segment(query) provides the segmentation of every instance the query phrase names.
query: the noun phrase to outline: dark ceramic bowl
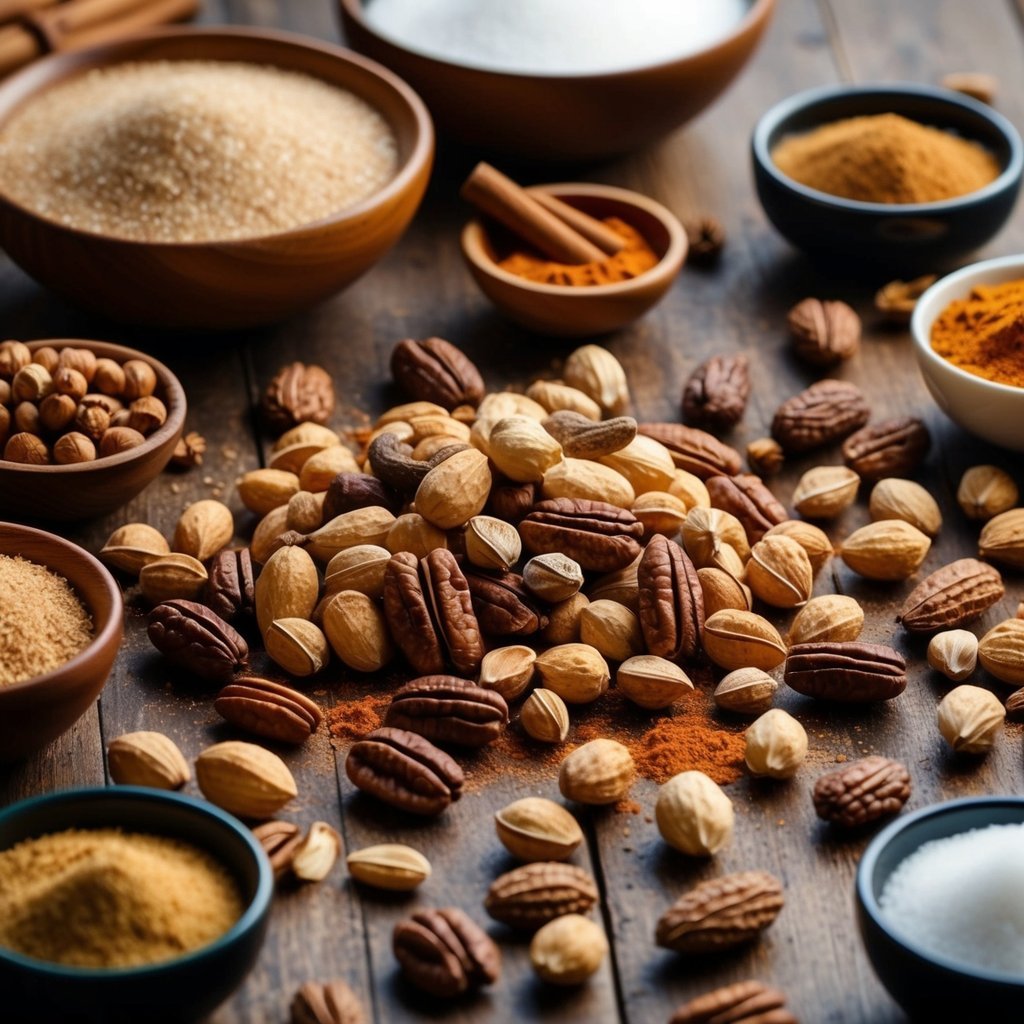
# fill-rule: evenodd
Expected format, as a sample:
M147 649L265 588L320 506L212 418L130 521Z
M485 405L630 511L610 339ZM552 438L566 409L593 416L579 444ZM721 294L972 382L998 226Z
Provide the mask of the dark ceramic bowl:
M70 728L89 708L100 694L110 673L123 637L123 606L120 588L107 569L85 550L58 536L36 529L8 523L0 523L0 554L21 557L55 571L68 580L93 618L94 638L88 646L71 660L42 675L8 685L0 685L0 763L12 762L44 746Z
M960 799L932 806L896 820L875 837L861 858L856 877L856 906L859 929L873 968L887 990L914 1021L1019 1021L1024 998L1024 968L1018 976L964 965L924 950L894 930L877 903L887 880L897 866L924 843L995 824L1016 824L1024 822L1024 797L990 797Z
M0 849L8 848L21 840L71 828L116 828L177 838L205 849L226 867L239 884L246 910L229 931L209 945L172 960L135 968L88 969L43 962L0 947L0 990L3 994L3 1020L18 1024L22 1021L101 1024L191 1022L205 1017L236 989L255 963L264 939L273 892L273 874L267 857L252 833L234 817L206 802L178 794L139 787L120 787L72 790L20 802L0 813Z
M753 132L752 151L755 182L760 201L772 225L793 244L818 259L888 274L910 275L944 268L990 240L1005 224L1017 199L1024 163L1024 145L1014 125L988 106L949 90L910 84L867 86L833 86L805 91L780 102L763 115ZM824 124L853 116L895 113L924 124L951 131L983 145L994 154L1002 170L997 179L977 192L947 200L922 204L867 203L838 197L801 185L781 172L770 157L774 147L786 135L806 132Z
M139 359L151 365L157 376L156 395L167 407L167 420L140 445L126 451L89 462L66 465L27 465L0 460L0 515L13 518L60 522L88 519L116 510L138 494L165 468L183 431L187 408L185 392L179 380L164 364L140 351L110 343L77 339L48 339L27 343L32 350L45 346L88 348L99 357L108 357L122 363L130 359Z

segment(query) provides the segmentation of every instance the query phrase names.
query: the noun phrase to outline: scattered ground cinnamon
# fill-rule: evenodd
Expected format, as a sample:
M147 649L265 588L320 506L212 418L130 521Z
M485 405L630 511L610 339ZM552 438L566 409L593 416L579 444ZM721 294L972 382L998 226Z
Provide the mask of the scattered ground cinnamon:
M337 740L356 740L382 725L390 700L390 694L381 694L373 693L358 698L339 701L328 713L327 718L330 735Z

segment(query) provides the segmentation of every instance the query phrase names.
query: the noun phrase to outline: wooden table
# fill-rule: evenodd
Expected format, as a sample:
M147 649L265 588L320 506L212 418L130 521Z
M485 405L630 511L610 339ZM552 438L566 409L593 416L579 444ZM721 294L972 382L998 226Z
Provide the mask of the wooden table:
M386 838L411 842L429 854L435 874L419 895L398 900L353 887L340 867L324 884L280 893L262 960L239 993L214 1018L218 1023L284 1021L292 993L304 980L347 977L381 1024L439 1018L461 1021L664 1021L682 1000L726 981L757 977L783 988L804 1024L887 1024L904 1019L874 978L856 935L851 884L864 839L838 840L815 819L809 798L814 779L838 759L879 752L905 759L915 780L911 808L962 795L1021 790L1020 728L1009 727L997 750L979 764L949 756L934 726L934 704L947 687L924 666L923 648L894 630L894 610L911 586L866 584L836 561L818 577L817 592L840 591L861 600L868 617L863 639L894 643L909 656L911 683L900 700L878 707L836 712L787 693L778 703L799 715L812 739L809 764L787 785L743 780L728 789L739 813L735 841L709 864L668 851L650 819L656 787L644 780L633 790L644 814L583 813L589 843L574 859L594 871L603 892L601 912L614 952L598 975L578 990L549 991L532 977L525 941L501 938L505 973L493 990L447 1007L434 1007L401 984L389 946L392 923L417 905L459 905L484 922L481 900L491 880L510 863L491 832L492 811L529 792L558 797L553 777L535 785L508 777L477 788L437 822L413 826L356 796L342 769L343 756L323 735L287 757L300 782L300 797L289 816L304 823L322 817L339 827L350 850ZM918 478L939 498L946 522L922 572L975 551L976 534L951 499L963 468L982 461L1015 468L1012 455L974 443L938 412L919 381L906 332L881 328L869 302L878 279L851 284L800 258L768 226L753 195L747 149L752 124L771 103L802 88L842 80L936 82L946 71L985 70L999 75L999 109L1024 125L1021 8L1006 0L783 1L758 56L725 98L695 123L633 158L576 172L580 176L643 190L682 215L711 211L725 223L730 239L720 267L710 272L686 269L656 312L606 342L627 368L639 419L677 419L681 382L712 352L747 352L755 385L745 420L729 439L738 447L764 433L777 404L813 379L788 353L783 315L794 302L808 295L846 299L862 311L866 329L861 354L837 372L867 390L876 416L899 412L924 416L936 442ZM94 552L122 522L147 520L169 534L182 507L199 497L223 497L237 511L241 535L253 524L234 495L233 480L266 459L268 439L254 432L251 405L276 368L292 358L322 363L334 374L342 400L336 426L361 423L359 410L380 411L399 397L387 380L387 357L396 339L440 334L463 346L483 369L490 387L522 386L537 374L555 375L567 349L536 341L500 320L474 288L457 250L457 228L467 214L455 195L473 155L442 152L430 192L411 230L391 254L349 292L279 327L237 336L183 339L123 328L67 307L6 262L0 269L4 337L106 337L151 350L178 371L190 398L189 426L208 437L204 466L183 476L165 475L122 512L66 532ZM100 703L52 747L0 775L0 801L105 781L103 746L121 733L146 727L169 733L190 757L227 733L212 710L210 692L184 684L148 646L141 612L129 613L126 643ZM787 906L764 940L727 958L689 961L653 946L654 921L676 896L702 877L745 868L766 868L784 880ZM330 0L223 0L207 4L203 21L277 25L329 38L338 36ZM1024 592L1019 575L1008 577L1008 597L976 626L980 630L1011 613ZM327 708L354 686L333 670L312 691ZM1024 246L1024 226L1018 216L983 256L1014 252ZM808 460L797 460L772 485L785 502ZM862 500L831 531L837 540L868 519ZM523 176L540 182L550 173L535 167Z

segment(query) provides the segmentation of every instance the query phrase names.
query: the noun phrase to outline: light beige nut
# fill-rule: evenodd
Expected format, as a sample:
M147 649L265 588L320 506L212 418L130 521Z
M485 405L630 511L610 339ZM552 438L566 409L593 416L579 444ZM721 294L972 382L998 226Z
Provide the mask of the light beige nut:
M730 513L720 509L697 507L689 512L682 528L682 540L687 553L697 568L716 567L735 575L725 553L730 548L738 558L744 564L751 554L745 531L738 519Z
M255 582L254 597L258 627L264 635L274 620L286 618L309 618L317 604L319 593L319 578L315 564L305 549L297 546L286 546L280 548L271 555Z
M448 414L441 415L431 413L412 417L408 422L413 431L408 443L415 447L423 441L433 437L453 438L457 443L468 443L470 431L466 425L455 420Z
M358 591L344 590L335 594L326 604L322 613L322 628L332 650L345 665L359 672L377 672L391 661L395 653L382 608L370 597Z
M396 518L389 510L379 506L368 506L350 511L337 516L325 523L320 529L309 535L307 549L313 558L323 564L328 563L338 552L360 545L386 546L387 538Z
M587 596L590 601L599 600L614 600L636 612L639 608L638 568L642 557L642 552L635 560L622 569L604 574L594 581L589 590Z
M610 599L593 600L582 610L580 618L580 636L583 643L591 646L609 661L622 662L642 653L645 648L643 635L638 616L626 606Z
M546 472L562 460L562 448L558 441L547 432L536 419L526 416L510 416L497 421L490 430L488 437L488 455L500 472L513 481L522 483L539 482L545 477Z
M1010 618L994 626L980 639L978 647L978 658L983 668L1000 681L1016 686L1024 685L1024 618Z
M508 701L514 700L523 694L532 683L537 655L533 648L523 645L511 645L493 649L486 654L481 662L478 682L480 686L494 690Z
M563 743L568 735L570 725L568 711L564 700L552 690L537 687L530 695L524 703L520 711L520 723L527 734L533 739L548 743Z
M1013 478L1003 470L993 465L977 465L966 470L961 478L957 492L957 500L966 517L976 520L987 520L1014 507L1019 499L1019 490Z
M551 608L547 624L540 633L540 637L546 644L557 645L579 641L579 617L589 602L589 598L580 592Z
M191 774L188 764L175 743L163 733L152 731L139 731L121 735L110 743L107 750L108 766L112 781L119 784L135 785L170 790L178 789L190 780Z
M792 497L792 505L800 515L813 519L832 519L838 516L854 502L861 481L859 475L845 466L819 466L806 471L799 480Z
M297 474L282 470L266 468L248 471L238 482L237 487L240 499L249 510L262 516L281 506L286 506L291 497L301 489Z
M706 486L701 478L690 472L677 468L674 473L672 481L667 489L668 493L682 500L686 505L688 511L699 507L710 508L710 496Z
M929 666L953 681L961 682L973 674L977 666L979 643L978 639L972 632L962 629L944 630L934 635L929 642L927 650L927 659Z
M644 526L646 535L661 534L671 537L680 531L688 513L688 507L685 501L666 491L652 490L638 495L634 501L631 510L636 517Z
M793 621L788 639L790 645L817 642L854 641L860 637L864 622L864 610L854 598L837 594L829 594L813 598L798 612Z
M234 521L230 509L222 502L212 499L204 499L188 505L179 518L174 533L172 547L176 551L191 555L201 562L205 562L230 543L234 535Z
M299 490L289 501L287 508L287 515L286 526L288 530L306 534L311 533L322 525L324 501L326 494L325 490L318 493L306 490Z
M287 529L287 505L282 505L264 516L255 527L249 546L251 556L254 562L263 565L280 545L279 539Z
M729 671L741 668L754 667L767 671L779 665L785 660L787 649L779 633L771 623L756 613L724 608L705 620L703 636L703 647L709 658L720 667Z
M567 860L583 841L583 832L575 817L563 806L545 798L537 797L525 797L510 804L495 813L495 825L498 838L512 855L526 862Z
M869 579L883 581L894 581L907 579L921 566L931 546L931 539L915 527L902 520L882 520L868 524L853 532L842 545L840 556L849 568Z
M999 85L998 80L994 75L979 71L967 71L965 72L952 72L944 75L940 84L945 88L960 92L983 103L994 104Z
M926 489L916 482L899 478L885 478L877 483L872 490L869 500L869 514L872 520L899 519L909 523L930 537L935 537L940 531L942 524L941 512L936 501Z
M208 574L202 563L190 555L179 553L172 553L158 557L142 566L139 572L139 584L142 595L148 602L155 604L174 599L197 599L207 584Z
M340 445L341 440L338 434L327 426L311 421L304 421L287 430L276 439L272 447L272 452L276 453L300 444L314 446L318 449L325 449L332 446Z
M672 484L675 474L675 466L669 451L660 441L638 434L628 444L617 451L600 456L598 462L617 471L628 480L637 496L652 491L666 491Z
M350 874L358 881L372 887L391 891L408 892L417 888L430 877L432 870L429 860L418 850L403 844L379 844L351 852L346 859Z
M618 415L624 412L629 404L630 398L625 372L618 360L606 349L593 344L587 344L573 351L567 359L562 373L565 383L578 389L598 403L605 415Z
M454 454L430 470L420 483L415 493L415 509L421 515L440 529L451 529L463 525L483 510L490 492L492 479L486 455L473 447Z
M471 517L466 526L464 541L466 556L472 564L486 570L507 570L517 563L522 553L522 543L518 532L513 524L492 516L478 515Z
M406 422L418 416L448 416L447 410L441 405L425 401L413 401L391 407L379 416L374 425L377 429L396 422Z
M137 576L144 565L170 553L170 547L166 539L156 528L144 523L129 523L117 529L112 533L99 553L99 557L104 563L132 575Z
M303 618L290 617L274 620L263 634L267 654L287 673L296 677L310 676L321 670L329 660L329 645L326 637L319 627Z
M529 559L522 569L523 582L533 595L543 601L557 604L567 600L579 591L584 581L583 571L578 562L564 554L556 552L537 555Z
M965 683L953 689L941 701L937 710L937 720L940 733L954 751L972 754L987 753L993 747L1005 721L1005 708L992 691Z
M765 538L753 545L747 567L746 580L753 594L769 605L779 608L794 608L805 604L810 597L813 585L813 573L809 557L801 545L789 537L781 535Z
M733 834L734 820L733 804L718 785L701 771L686 771L676 775L660 787L655 806L655 817L660 835L671 847L691 856L711 856L730 843Z
M384 543L389 552L394 553L408 551L423 559L432 550L448 547L447 535L444 530L430 523L417 513L406 513L397 517L391 525Z
M785 461L785 453L780 444L771 437L762 437L749 442L746 449L747 462L752 472L764 478L774 475L780 471Z
M546 499L567 498L601 501L623 508L629 508L635 499L635 493L631 484L621 473L600 463L584 459L565 458L546 472L541 485L542 498Z
M341 835L328 823L321 821L315 821L303 839L295 848L291 863L291 872L302 881L320 882L329 874L342 851Z
M1024 508L1013 508L990 519L984 526L979 537L979 552L981 557L1007 565L1017 569L1024 569Z
M537 656L535 669L543 687L555 693L565 701L572 704L584 704L593 702L607 690L610 680L610 673L605 659L597 649L587 643L567 643L550 648Z
M349 449L339 444L322 449L310 456L302 465L299 475L300 488L315 493L325 492L334 478L341 472L359 472L359 466Z
M718 611L725 609L752 610L752 595L749 587L724 570L712 567L698 569L697 573L702 592L705 616L709 617Z
M631 787L635 777L635 766L632 755L624 745L615 740L600 738L584 744L573 751L562 761L559 773L559 787L562 795L571 800L586 804L599 805L614 803L623 798Z
M275 754L255 744L239 741L227 741L210 746L200 754L195 763L197 783L205 797L220 807L243 818L254 819L267 819L297 795L295 780L283 760Z
M374 599L382 598L385 570L391 554L386 547L370 544L364 544L345 549L332 557L325 570L324 589L326 596L345 590L356 590Z
M601 420L601 409L597 402L579 389L557 381L536 380L526 389L526 396L541 405L549 413L566 410L574 412L594 421Z
M665 708L693 692L693 683L680 667L662 657L651 655L637 655L623 661L616 672L616 687L621 694L638 706L648 709L658 709Z
M580 914L567 914L552 920L537 931L530 944L530 961L539 977L545 982L563 986L580 985L599 970L609 950L608 941L601 926Z
M760 716L747 730L745 735L746 743L745 762L753 774L779 779L788 779L794 775L807 754L808 738L804 727L783 709L773 708Z
M801 520L794 519L785 521L772 527L766 532L765 537L784 535L796 540L808 554L815 575L822 569L834 553L832 544L827 535L819 527Z
M774 678L761 669L748 667L736 669L724 676L713 692L714 703L720 708L740 714L749 715L759 715L771 708L778 684Z

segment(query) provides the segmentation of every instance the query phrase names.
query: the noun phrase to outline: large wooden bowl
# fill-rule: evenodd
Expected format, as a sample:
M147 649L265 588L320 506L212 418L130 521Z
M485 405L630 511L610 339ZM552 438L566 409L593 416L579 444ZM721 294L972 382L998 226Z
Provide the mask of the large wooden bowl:
M41 530L9 523L0 523L0 554L17 555L55 571L67 579L93 618L94 638L88 647L66 663L43 675L8 685L0 685L0 762L14 761L44 746L71 727L98 697L109 675L123 636L123 606L120 588L109 572L89 553L69 541Z
M159 326L218 329L242 327L276 321L345 287L374 265L399 238L415 213L427 185L433 156L433 132L429 114L416 94L391 72L343 48L285 33L236 29L176 29L161 31L110 44L49 57L20 72L0 86L0 125L35 95L54 85L92 69L130 61L177 60L214 60L252 62L302 72L353 92L381 112L397 137L400 170L386 186L366 200L334 216L290 231L253 239L198 243L150 243L121 240L69 228L35 215L0 195L0 246L33 277L76 302L122 321Z
M600 74L550 75L491 71L442 60L397 44L379 34L364 18L364 0L339 0L342 24L348 44L397 72L421 94L437 124L439 133L463 144L535 160L568 161L599 159L632 151L661 137L701 112L726 88L750 58L770 18L776 0L753 0L748 14L725 39L704 49L676 60L626 71Z
M164 364L140 351L107 342L75 339L48 339L28 343L30 350L49 345L59 348L70 346L90 349L99 357L111 358L121 363L131 359L143 360L152 366L157 376L156 395L167 407L167 421L135 448L89 462L66 465L27 465L0 460L0 517L20 520L77 521L105 514L119 508L143 490L166 466L182 433L186 415L186 396L180 381Z

